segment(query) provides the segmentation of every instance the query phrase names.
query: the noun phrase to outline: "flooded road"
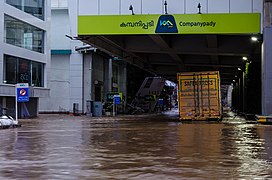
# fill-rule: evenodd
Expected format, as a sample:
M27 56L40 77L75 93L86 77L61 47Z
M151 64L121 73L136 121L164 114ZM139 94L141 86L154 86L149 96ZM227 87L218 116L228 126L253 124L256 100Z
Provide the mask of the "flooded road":
M38 119L25 120L21 121L22 128L0 130L0 179L249 179L258 178L263 179L272 178L272 126L255 124L248 124L239 119L228 119L218 123L214 122L208 123L203 122L197 123L182 123L178 121L177 117L152 115L124 116L96 118L91 118L84 116L54 115L40 115Z

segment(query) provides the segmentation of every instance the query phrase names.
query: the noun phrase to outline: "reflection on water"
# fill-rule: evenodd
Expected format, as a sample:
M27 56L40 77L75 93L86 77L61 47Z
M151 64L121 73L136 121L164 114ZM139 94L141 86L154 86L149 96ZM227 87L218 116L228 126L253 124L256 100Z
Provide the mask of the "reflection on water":
M39 119L23 120L21 128L0 130L0 179L220 179L235 179L272 178L272 126L259 125L255 124L235 123L228 121L220 123L182 123L166 116L129 116L101 118L76 117L64 115L41 115Z

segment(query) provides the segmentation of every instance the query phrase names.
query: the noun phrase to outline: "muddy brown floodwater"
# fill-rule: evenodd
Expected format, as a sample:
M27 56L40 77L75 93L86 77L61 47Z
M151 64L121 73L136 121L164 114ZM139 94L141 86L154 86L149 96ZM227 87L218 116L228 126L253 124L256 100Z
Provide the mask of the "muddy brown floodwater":
M243 119L236 118L224 120L218 123L214 122L184 123L178 122L177 117L166 115L147 115L94 118L83 116L57 115L40 115L38 119L21 120L22 128L0 130L0 179L109 179L206 179L252 179L256 178L263 179L272 178L272 126L246 123Z

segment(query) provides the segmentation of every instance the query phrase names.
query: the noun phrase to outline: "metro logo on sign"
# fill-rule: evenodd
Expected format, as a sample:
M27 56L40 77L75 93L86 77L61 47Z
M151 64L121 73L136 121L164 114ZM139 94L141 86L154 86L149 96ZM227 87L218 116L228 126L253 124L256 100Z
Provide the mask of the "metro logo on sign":
M159 18L155 33L178 33L178 31L174 17L175 16L169 15L161 15Z
M28 102L29 100L29 88L27 83L23 83L19 84L16 84L16 92L17 102Z
M173 23L169 20L165 21L166 20L162 21L159 22L161 27L162 25L165 26L169 26L167 27L172 28L173 27Z

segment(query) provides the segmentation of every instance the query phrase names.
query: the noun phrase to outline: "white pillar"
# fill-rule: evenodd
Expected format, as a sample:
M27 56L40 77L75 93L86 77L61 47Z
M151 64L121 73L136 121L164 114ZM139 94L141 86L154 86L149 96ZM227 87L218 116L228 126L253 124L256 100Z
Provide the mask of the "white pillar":
M112 59L110 58L109 60L105 60L105 70L104 74L105 72L104 81L104 91L107 92L111 92L112 90Z
M127 95L127 72L126 65L125 63L119 66L119 72L118 77L119 75L119 84L120 90L123 94L125 97L126 99Z
M263 37L262 56L262 114L264 115L268 115L272 114L272 27L265 27L263 33Z

